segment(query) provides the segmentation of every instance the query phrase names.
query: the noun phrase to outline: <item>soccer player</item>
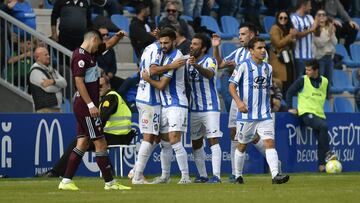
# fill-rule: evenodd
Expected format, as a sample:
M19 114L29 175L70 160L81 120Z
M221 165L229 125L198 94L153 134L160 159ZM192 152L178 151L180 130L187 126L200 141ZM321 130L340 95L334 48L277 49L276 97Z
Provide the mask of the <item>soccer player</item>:
M278 157L274 141L274 123L271 117L270 100L270 88L272 84L272 69L271 65L263 61L266 56L265 41L262 39L255 37L249 41L248 47L251 54L251 58L247 59L237 66L232 75L229 81L229 91L231 95L236 103L238 109L237 118L236 135L239 143L235 152L235 169L236 183L242 184L244 183L242 173L245 160L245 152L247 144L253 141L257 133L264 142L266 159L270 169L273 184L280 184L285 183L289 180L289 176L280 174L278 167Z
M213 54L219 64L218 68L223 68L226 66L229 68L223 71L230 76L231 76L235 66L239 65L243 61L246 59L251 58L251 55L248 46L249 41L257 35L257 29L255 25L251 23L244 23L240 25L239 32L239 40L241 45L242 46L235 50L223 59L220 56L219 47L221 43L221 39L217 34L213 35L212 42L213 47L214 45ZM230 153L232 170L232 174L229 178L230 182L235 182L235 169L234 162L235 150L238 143L235 136L236 132L236 117L238 109L234 100L232 100L230 109L229 114L228 127L230 130L230 136L231 142ZM265 156L265 151L263 141L257 135L252 142L257 149L261 154ZM266 56L264 59L267 63L268 55L266 52ZM281 171L281 162L279 162L279 168Z
M221 163L221 149L217 139L223 136L219 126L220 124L220 104L216 87L216 81L217 63L215 59L206 54L211 45L211 41L205 34L195 34L191 42L190 49L190 57L186 65L186 68L188 72L190 86L192 90L191 95L190 109L191 113L190 118L190 128L194 159L199 175L195 180L196 183L202 183L206 182L211 183L220 183L221 181L220 175ZM209 180L206 169L205 162L206 156L203 145L203 140L205 137L209 140L210 147L212 154L212 163L213 177Z
M136 100L136 104L138 109L139 115L140 130L143 135L143 139L139 149L137 161L133 170L134 172L134 176L132 180L132 184L142 184L147 183L143 177L143 172L145 168L147 161L161 139L159 135L161 106L160 95L159 90L155 88L145 81L140 74L140 80L138 88ZM140 66L140 72L146 71L150 73L150 67L152 66L157 69L163 69L165 73L165 71L174 69L180 67L184 64L183 60L179 63L175 62L164 66L165 67L158 67L158 61L160 57L161 52L160 43L157 41L150 45L145 48L141 57ZM151 77L155 80L159 80L159 76L154 73Z
M185 68L183 64L181 67L174 70L167 71L161 75L160 80L153 80L150 76L148 72L144 71L142 72L142 76L145 81L150 83L151 85L160 90L161 102L160 131L162 138L161 144L162 146L162 152L166 158L161 162L162 170L162 176L158 178L152 183L167 183L170 179L170 170L172 154L171 147L175 152L177 162L182 175L181 180L177 183L182 184L186 184L191 183L189 176L187 153L181 142L181 134L187 132L187 127L188 101L185 92L185 83L184 79L185 73ZM160 29L159 36L159 40L162 52L162 55L159 61L159 67L151 67L150 74L154 70L159 69L165 65L169 64L176 61L184 61L183 56L180 51L175 48L175 43L176 35L175 31L169 28Z
M95 57L95 56L104 52L107 48L111 48L113 46L124 36L124 32L120 31L115 34L110 40L103 44L101 33L97 30L89 30L84 35L84 40L80 47L73 52L71 64L71 68L77 91L74 96L74 112L77 122L77 144L70 156L64 176L58 187L61 190L79 190L72 180L73 177L81 161L83 156L89 145L90 140L94 143L95 147L96 161L102 173L105 183L104 190L117 190L132 189L129 187L123 186L113 179L111 163L108 156L107 149L107 144L103 134L103 128L101 124L100 114L97 106L99 106L99 79L100 75Z

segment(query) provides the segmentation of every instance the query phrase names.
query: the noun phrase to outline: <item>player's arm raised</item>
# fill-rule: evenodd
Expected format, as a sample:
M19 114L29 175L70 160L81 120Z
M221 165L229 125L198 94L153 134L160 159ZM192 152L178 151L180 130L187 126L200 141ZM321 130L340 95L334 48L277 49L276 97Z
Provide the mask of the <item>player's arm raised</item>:
M146 71L144 71L140 74L142 74L142 78L147 82L149 83L154 87L160 90L164 90L165 88L169 83L171 79L172 78L164 76L159 79L161 80L155 80L151 79L151 78L148 72Z
M125 35L126 37L126 33L123 31L118 31L117 33L106 42L105 41L106 49L110 49L116 45Z
M219 35L215 34L213 34L212 37L211 42L212 40L213 52L213 56L217 61L219 65L218 64L219 69L221 69L225 68L226 64L226 62L221 58L220 53L219 47L221 43L221 39Z
M96 107L90 97L85 85L84 81L84 77L75 77L75 85L80 95L84 101L87 105L88 106L91 117L97 117L100 115L99 112L98 108Z

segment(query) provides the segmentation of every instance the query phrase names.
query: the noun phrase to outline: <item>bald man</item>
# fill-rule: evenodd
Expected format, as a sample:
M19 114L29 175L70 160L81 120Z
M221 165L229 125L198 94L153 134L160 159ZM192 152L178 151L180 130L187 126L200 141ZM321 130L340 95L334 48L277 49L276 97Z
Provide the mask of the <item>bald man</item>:
M53 69L50 64L50 58L48 50L44 47L39 47L35 49L34 57L36 61L32 66L30 70L29 83L29 90L33 98L35 111L39 113L45 113L60 112L60 109L62 101L62 91L67 85L66 80L59 74L57 70Z

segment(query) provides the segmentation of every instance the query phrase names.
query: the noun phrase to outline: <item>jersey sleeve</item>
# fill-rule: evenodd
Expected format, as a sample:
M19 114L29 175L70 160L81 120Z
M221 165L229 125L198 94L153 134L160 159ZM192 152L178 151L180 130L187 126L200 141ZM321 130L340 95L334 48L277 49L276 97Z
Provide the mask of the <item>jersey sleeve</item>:
M72 68L71 66L73 76L76 77L85 77L86 70L86 66L87 68L89 62L87 61L85 56L80 54L78 54L74 56L72 60Z
M208 58L205 63L203 68L207 69L213 72L214 73L216 73L218 66L217 68L217 63L215 59L211 58Z
M236 60L235 59L235 57L237 49L235 50L223 59L225 62L232 61Z
M243 75L244 69L246 65L246 63L240 63L242 64L238 65L237 66L233 72L232 76L230 77L229 82L234 83L237 87L239 84L239 82L242 75Z
M299 31L298 28L299 25L298 22L299 24L298 20L297 20L295 15L291 15L291 20L294 27L297 31Z

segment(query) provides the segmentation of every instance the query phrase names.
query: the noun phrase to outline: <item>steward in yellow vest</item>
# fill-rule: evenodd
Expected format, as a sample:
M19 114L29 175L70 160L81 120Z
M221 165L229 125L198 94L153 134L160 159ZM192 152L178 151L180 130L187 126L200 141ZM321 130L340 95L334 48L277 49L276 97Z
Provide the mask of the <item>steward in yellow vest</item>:
M319 74L319 64L315 59L310 61L306 62L306 75L296 80L290 87L287 92L286 99L289 108L289 112L294 114L298 114L299 118L303 123L304 127L310 127L314 130L318 144L318 159L319 171L321 172L325 171L325 166L326 162L332 159L337 159L336 155L331 151L330 152L329 144L328 127L325 118L324 109L324 105L326 98L329 98L328 94L329 86L327 78L324 77ZM298 96L298 106L296 107L292 106L292 99L294 96Z

